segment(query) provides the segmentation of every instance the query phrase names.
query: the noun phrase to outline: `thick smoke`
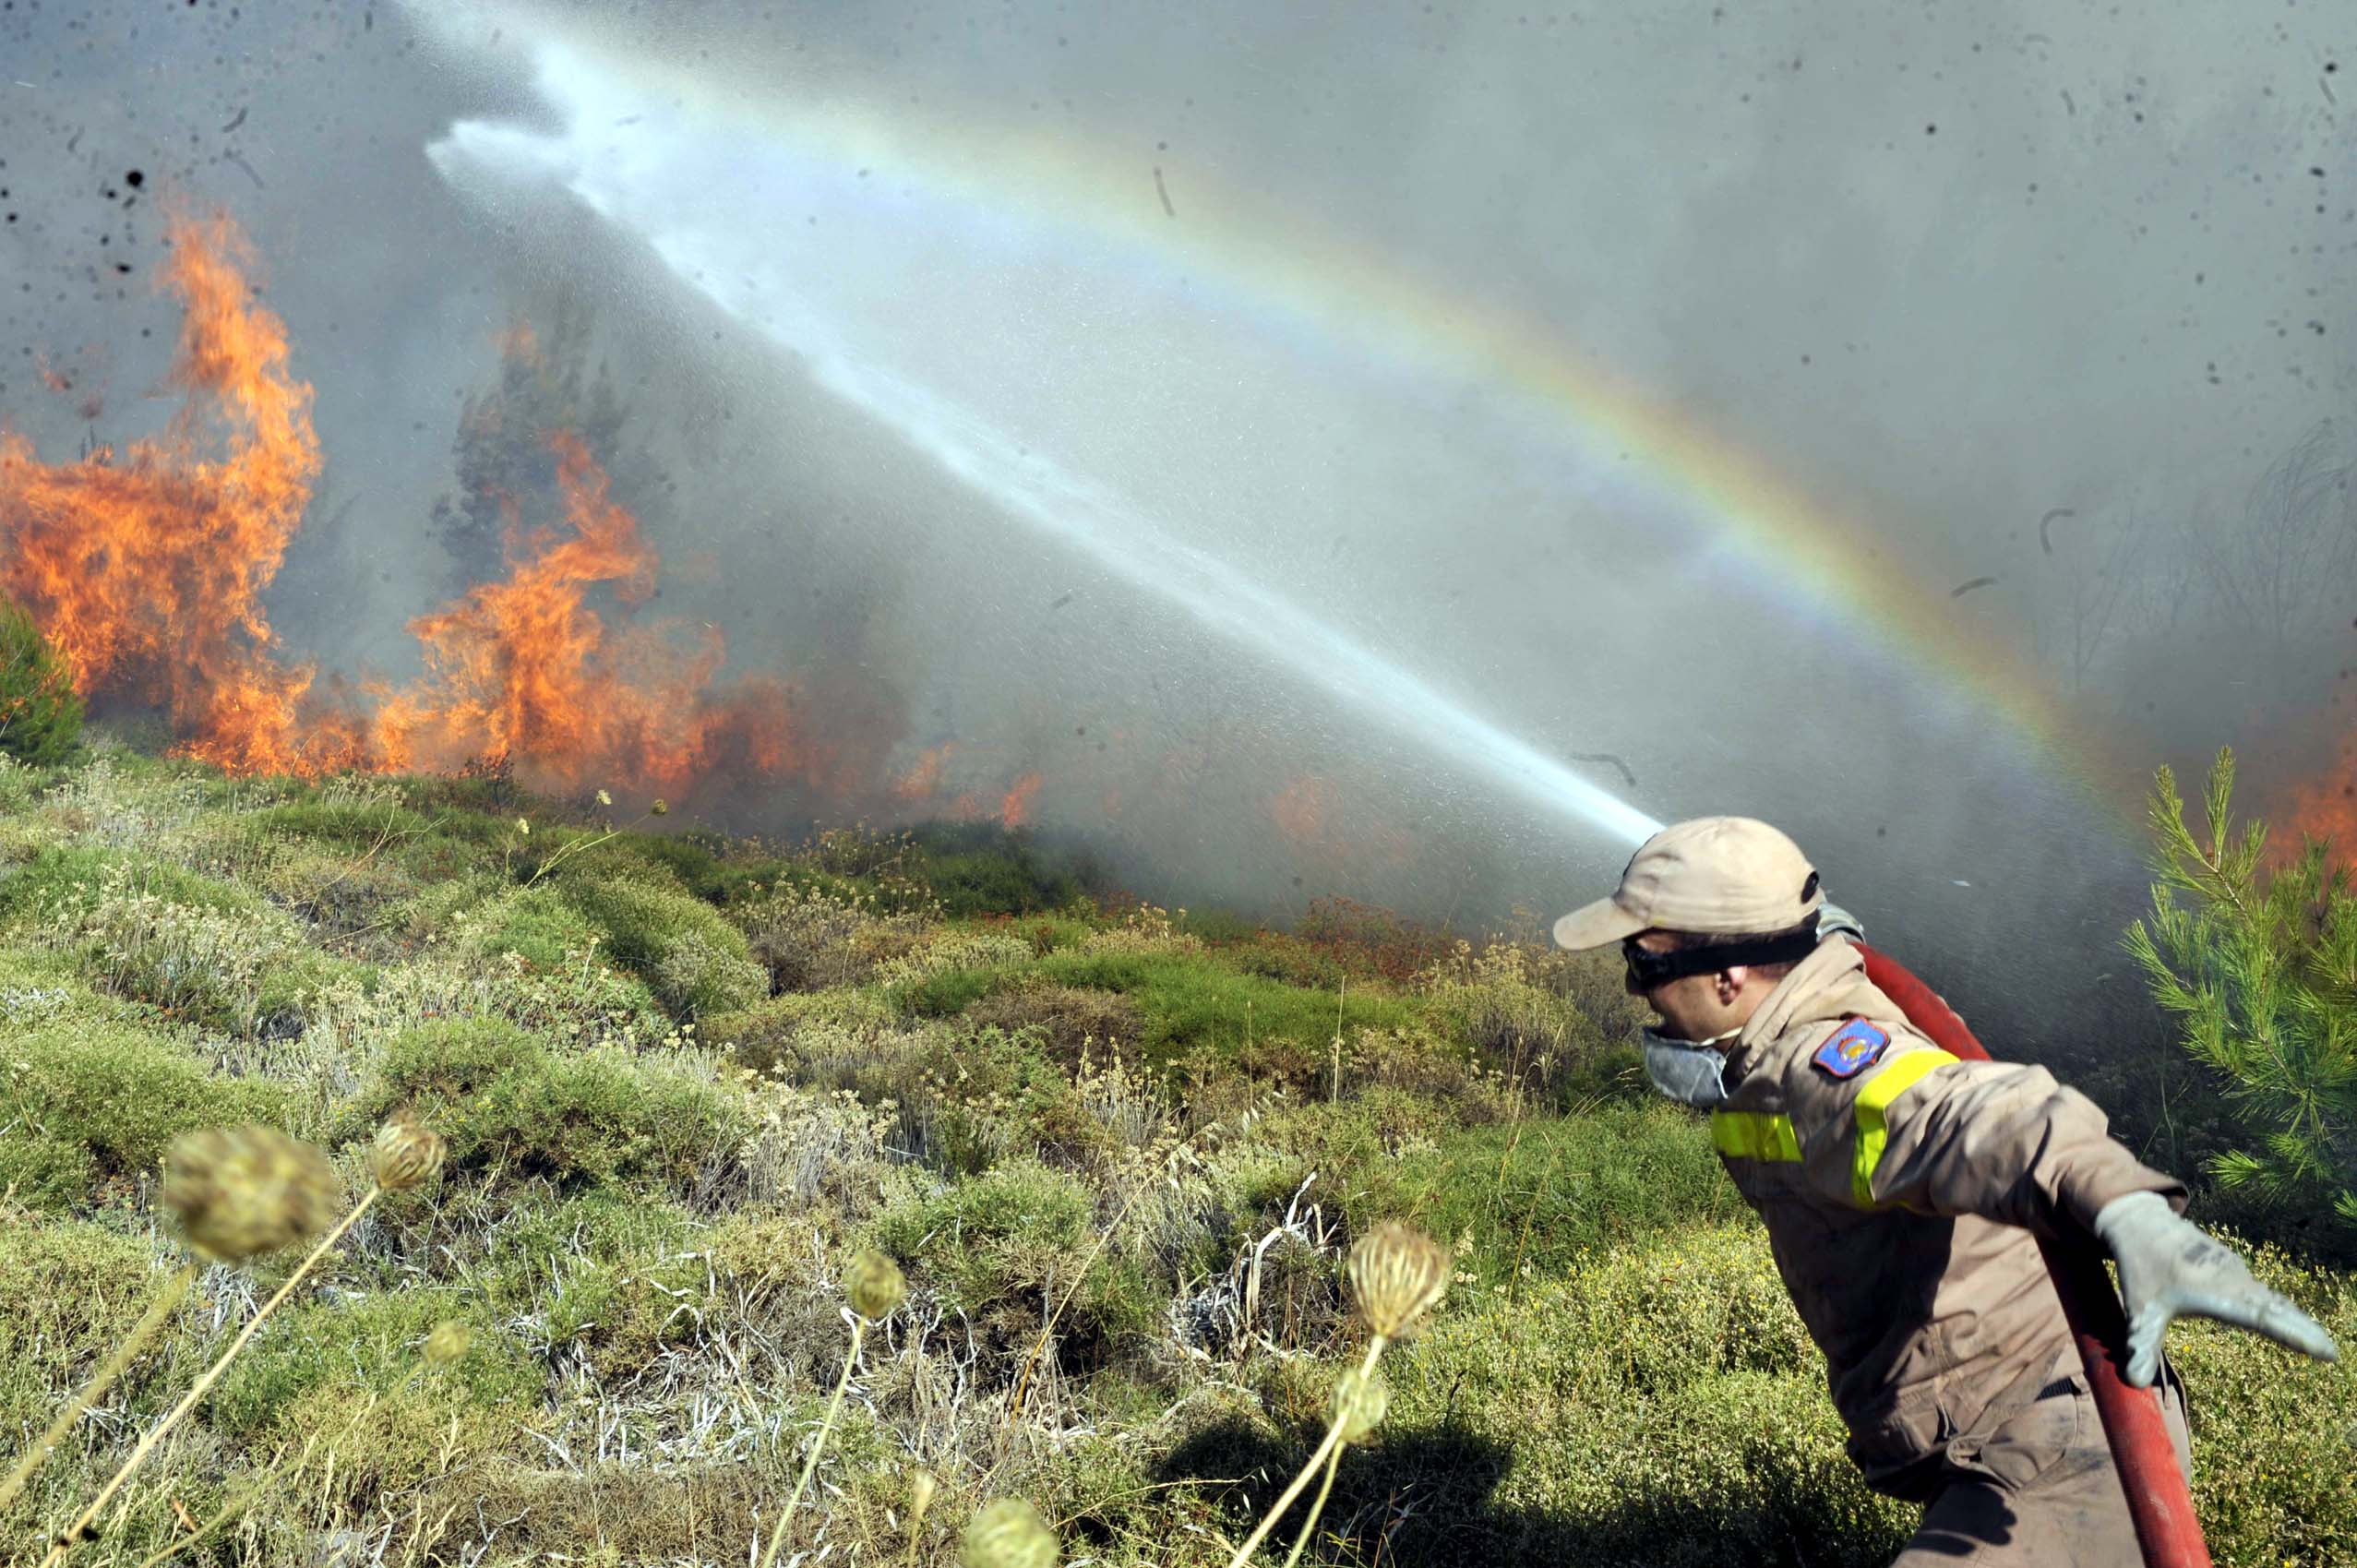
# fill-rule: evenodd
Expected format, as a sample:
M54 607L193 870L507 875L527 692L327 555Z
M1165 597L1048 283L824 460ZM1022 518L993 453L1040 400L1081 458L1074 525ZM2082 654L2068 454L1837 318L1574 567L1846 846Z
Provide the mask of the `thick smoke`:
M2349 545L2351 240L2340 66L2319 23L2099 6L1769 18L1704 6L1613 13L1361 7L1345 36L1277 8L526 7L326 12L298 22L125 6L0 23L30 88L0 88L9 341L0 410L47 457L144 434L171 318L139 286L156 258L144 196L164 182L235 212L254 237L315 407L326 477L270 595L282 640L331 671L411 679L417 654L402 626L447 599L452 562L430 520L468 499L450 454L464 401L497 385L501 334L574 312L650 479L631 500L666 566L662 612L725 630L732 671L855 672L906 701L875 808L1005 809L1100 846L1143 893L1286 912L1338 890L1473 923L1589 896L1627 847L1503 786L1449 725L1339 699L1284 623L1227 594L1256 637L1232 637L1165 592L1171 572L1093 558L845 389L845 368L982 425L1035 461L1653 818L1742 809L1784 822L1820 860L1836 892L1965 1000L2019 999L2021 1049L2083 1034L2140 882L2137 796L2151 765L2238 744L2259 804L2331 822L2346 779L2357 593ZM1567 364L1777 475L1787 497L1696 485L1594 418L1443 348L1496 321L1524 322ZM1807 548L1854 562L1848 575L1799 570ZM728 803L737 827L763 821L755 790Z

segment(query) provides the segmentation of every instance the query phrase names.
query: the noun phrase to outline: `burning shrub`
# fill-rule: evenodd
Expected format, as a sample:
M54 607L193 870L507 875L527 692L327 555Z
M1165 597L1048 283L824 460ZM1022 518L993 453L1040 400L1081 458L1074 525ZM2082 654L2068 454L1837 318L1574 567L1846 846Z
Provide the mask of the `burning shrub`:
M48 767L69 757L79 736L84 707L66 664L25 611L14 604L0 604L0 750L29 765Z
M432 1023L409 1031L388 1045L376 1081L345 1110L341 1136L363 1138L397 1107L407 1105L449 1139L450 1170L498 1169L572 1184L644 1179L691 1191L719 1151L737 1145L749 1131L744 1109L734 1095L684 1066L603 1046L568 1056L552 1053L525 1032L502 1020Z
M643 880L603 878L565 881L565 900L604 933L606 948L615 960L644 980L673 1016L687 1019L746 1008L767 995L766 976L752 957L745 936L710 905L679 890Z

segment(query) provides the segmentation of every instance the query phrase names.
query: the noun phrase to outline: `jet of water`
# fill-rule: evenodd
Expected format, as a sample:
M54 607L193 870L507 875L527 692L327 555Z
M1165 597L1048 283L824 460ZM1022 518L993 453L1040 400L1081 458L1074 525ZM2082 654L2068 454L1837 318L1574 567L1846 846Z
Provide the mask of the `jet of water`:
M464 121L428 150L439 170L463 186L473 173L561 186L600 215L649 245L680 279L737 321L796 353L819 384L883 425L1010 516L1075 550L1114 576L1179 607L1203 626L1297 675L1375 722L1407 733L1462 770L1549 811L1634 844L1662 824L1214 555L1174 537L1111 490L1059 465L962 404L857 353L820 303L777 263L778 253L746 193L806 160L802 150L751 126L699 124L670 112L671 103L564 47L546 42L539 54L539 85L567 121L562 132Z

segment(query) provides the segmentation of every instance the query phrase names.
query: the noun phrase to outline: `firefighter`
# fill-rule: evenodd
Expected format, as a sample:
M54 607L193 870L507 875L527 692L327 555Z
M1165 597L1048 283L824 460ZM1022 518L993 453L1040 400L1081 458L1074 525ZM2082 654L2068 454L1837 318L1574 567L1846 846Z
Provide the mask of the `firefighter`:
M2180 1217L2187 1190L2107 1136L2104 1113L2038 1066L1959 1060L1932 1044L1865 976L1857 924L1824 900L1816 873L1790 838L1753 819L1714 816L1666 827L1636 851L1613 894L1558 920L1553 937L1568 950L1622 944L1631 994L1642 996L1660 1022L1644 1035L1646 1074L1659 1093L1710 1114L1713 1141L1731 1179L1764 1222L1781 1277L1826 1365L1831 1395L1849 1430L1848 1454L1874 1490L1926 1505L1922 1524L1893 1568L1952 1568L1958 1562L2140 1568L2142 1559L2087 1378L2035 1239L2097 1237L2118 1262L2130 1333L2130 1383L2160 1387L2165 1421L2190 1479L2183 1388L2161 1354L2161 1332L2174 1316L2207 1315L2327 1361L2338 1349L2318 1323L2254 1279L2239 1256Z

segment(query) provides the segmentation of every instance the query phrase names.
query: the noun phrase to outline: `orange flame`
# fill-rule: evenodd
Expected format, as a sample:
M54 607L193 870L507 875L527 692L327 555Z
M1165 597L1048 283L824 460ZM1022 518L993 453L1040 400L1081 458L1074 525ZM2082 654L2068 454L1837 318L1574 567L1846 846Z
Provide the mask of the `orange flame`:
M999 815L1001 825L1012 830L1027 825L1033 819L1036 796L1043 782L1041 773L1034 770L1023 774L1011 786L1002 797Z
M2306 836L2330 839L2329 863L2357 869L2357 740L2345 747L2339 764L2320 778L2294 788L2280 828L2271 835L2269 847L2274 858L2282 859L2291 857Z
M69 659L83 693L128 695L163 707L182 751L237 772L452 769L473 760L508 760L538 782L658 784L676 791L710 773L794 778L838 796L871 786L901 724L888 688L859 675L823 676L816 703L780 678L762 675L715 689L725 640L710 624L685 647L658 627L610 627L588 600L601 587L629 607L652 594L658 561L582 440L555 436L567 525L512 541L507 575L410 624L424 645L425 674L404 691L372 688L374 712L314 697L312 669L282 663L260 604L306 508L321 461L309 416L311 389L291 377L282 323L250 298L241 269L249 253L229 221L173 219L172 260L161 279L186 305L172 380L188 395L164 440L133 446L121 464L104 449L74 464L42 465L23 438L0 434L0 587L24 604ZM537 353L529 326L515 327L502 341L508 353ZM204 457L199 437L217 427L222 453ZM829 717L824 738L806 720L810 712Z
M893 784L893 794L903 802L915 802L937 796L941 790L948 763L957 746L954 741L945 741L921 753L915 764Z
M72 663L80 690L126 692L162 706L188 752L242 770L285 769L304 754L298 720L312 674L279 664L260 600L300 521L321 461L309 416L310 390L287 376L287 344L280 320L247 297L243 241L224 218L202 223L181 218L171 223L172 257L159 278L186 306L171 380L189 397L162 441L134 443L120 464L106 447L72 464L42 466L22 437L0 436L0 519L9 537L0 586L30 610ZM198 454L207 417L221 430L222 454L209 461Z

